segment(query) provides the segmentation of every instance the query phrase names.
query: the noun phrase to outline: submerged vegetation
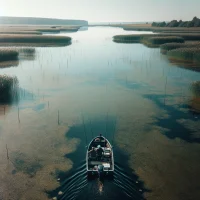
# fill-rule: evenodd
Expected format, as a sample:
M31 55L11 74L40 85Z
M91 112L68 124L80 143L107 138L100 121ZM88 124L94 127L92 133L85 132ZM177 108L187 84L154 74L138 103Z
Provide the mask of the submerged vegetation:
M4 75L0 75L0 104L9 104L13 103L13 102L18 100L18 81L16 77L12 77Z
M13 160L13 162L15 169L13 172L14 173L21 171L24 173L29 175L30 176L34 176L38 170L39 170L43 167L42 166L38 160L36 159L31 158L26 156L26 154L20 152L16 152L12 154Z

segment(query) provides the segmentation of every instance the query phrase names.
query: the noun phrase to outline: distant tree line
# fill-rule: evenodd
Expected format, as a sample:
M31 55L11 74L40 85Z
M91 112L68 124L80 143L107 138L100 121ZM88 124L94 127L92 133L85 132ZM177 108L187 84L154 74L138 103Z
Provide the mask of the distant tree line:
M181 21L173 20L170 22L166 23L165 21L161 22L153 22L152 25L154 27L200 27L200 19L196 17L195 17L191 20L193 21L185 21L179 20Z

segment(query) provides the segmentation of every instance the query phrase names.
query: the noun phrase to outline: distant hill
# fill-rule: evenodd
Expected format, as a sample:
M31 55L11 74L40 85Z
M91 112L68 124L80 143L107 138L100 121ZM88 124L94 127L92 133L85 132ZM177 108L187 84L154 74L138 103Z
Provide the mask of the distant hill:
M87 26L88 24L88 22L84 20L80 20L62 19L44 18L25 17L0 17L0 24L3 25L76 25Z
M200 19L196 17L195 17L190 21L185 21L179 20L181 21L173 20L172 21L167 23L165 22L153 22L152 25L154 27L200 27Z

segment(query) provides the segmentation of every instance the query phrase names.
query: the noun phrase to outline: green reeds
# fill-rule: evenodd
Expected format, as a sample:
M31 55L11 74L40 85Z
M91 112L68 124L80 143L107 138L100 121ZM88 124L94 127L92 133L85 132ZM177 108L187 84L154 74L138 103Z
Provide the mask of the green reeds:
M193 82L191 85L191 90L193 94L193 96L189 103L189 106L193 112L200 113L200 81L195 81L197 82Z
M172 50L167 52L167 55L169 59L177 61L185 62L189 62L195 64L200 64L200 57L199 59L200 53L200 48L195 47L191 48L193 47L189 48L182 48L174 49Z
M148 45L146 46L154 47L154 46L156 47L166 43L176 42L177 43L184 43L184 39L182 37L170 36L158 36L160 37L156 36L158 37L151 37L145 38L142 40L143 44Z
M0 35L0 43L33 43L46 43L50 44L59 43L63 43L67 44L71 42L71 38L66 36L57 36L39 35Z
M28 48L20 48L16 50L20 53L27 54L34 54L35 52L35 48L30 48L26 47Z
M42 32L36 31L0 31L0 34L24 34L27 35L25 34L38 35L42 35Z
M141 35L135 35L137 34L133 35L117 35L113 37L113 41L115 42L122 43L135 43L136 41L136 43L141 41Z
M194 95L198 97L200 97L200 81L196 81L191 84L191 89Z
M19 52L13 49L4 48L0 48L0 61L16 60L17 60L18 56L19 53L17 53Z
M4 75L0 75L0 104L10 104L18 100L18 81L16 77L12 77Z
M162 34L141 34L123 35L117 35L113 37L113 41L116 42L121 43L125 43L129 42L130 43L139 42L143 42L145 41L147 43L148 38L157 37L167 37L172 39L170 41L165 40L167 41L163 43L171 42L182 42L184 38L184 40L192 41L196 41L199 40L200 42L200 34L194 33L189 34L187 33L174 33L164 34L160 33ZM173 39L174 38L180 38L178 39ZM181 37L182 39L180 39ZM161 39L160 40L161 42Z
M165 54L169 51L174 49L183 48L199 47L200 47L200 41L196 42L190 43L166 43L160 46L161 53Z

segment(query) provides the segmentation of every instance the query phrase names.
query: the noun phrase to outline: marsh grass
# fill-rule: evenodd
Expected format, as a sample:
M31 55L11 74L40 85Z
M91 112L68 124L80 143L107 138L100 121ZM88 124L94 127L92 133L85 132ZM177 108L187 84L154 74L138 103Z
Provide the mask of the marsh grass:
M198 47L192 47L190 48L182 48L174 49L170 51L167 52L167 55L170 60L185 62L187 62L197 64L199 65L200 63L200 57L199 59L200 53L200 48Z
M184 39L182 37L168 36L155 36L157 37L152 37L144 38L142 41L142 43L150 47L158 47L163 44L168 43L174 42L179 43L184 43Z
M34 54L35 52L35 48L30 48L26 47L28 48L22 48L16 49L19 53L28 54Z
M16 60L18 59L18 55L19 55L18 51L14 50L15 49L4 48L0 48L0 61Z
M0 29L0 34L23 34L24 35L28 34L29 36L29 34L34 35L42 35L42 32L36 31L1 31Z
M191 85L191 90L193 94L193 96L189 103L189 106L192 111L198 113L200 113L200 81L195 81L197 82L193 82Z
M0 43L4 43L2 44L9 43L40 43L53 44L62 43L67 44L71 42L71 38L66 36L57 36L39 35L0 35Z
M191 86L191 90L195 96L200 97L200 81L196 81L192 83Z
M166 34L160 33L162 34L140 34L122 35L117 35L113 37L113 41L115 42L122 43L133 42L131 43L138 42L149 44L152 44L152 41L148 42L148 39L154 37L159 37L171 38L170 42L179 42L183 39L172 39L175 38L182 38L186 41L200 41L200 32L199 34L195 33L194 34L192 33L189 34L185 33L170 33ZM165 43L169 42L166 38L166 42ZM161 39L160 40L161 42Z
M0 68L6 68L11 67L15 67L19 65L19 60L10 60L6 61L0 61Z
M165 54L169 51L174 49L183 48L199 47L200 47L200 41L196 41L198 42L188 43L166 43L160 46L161 53Z
M24 47L22 48L16 48L16 49L19 53L19 59L22 60L34 60L36 56L36 52L35 48L28 47Z
M18 91L19 89L18 85L18 81L16 77L12 77L4 75L0 75L0 104L11 104L17 101L18 101Z

